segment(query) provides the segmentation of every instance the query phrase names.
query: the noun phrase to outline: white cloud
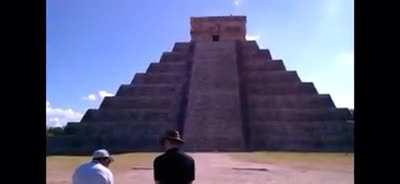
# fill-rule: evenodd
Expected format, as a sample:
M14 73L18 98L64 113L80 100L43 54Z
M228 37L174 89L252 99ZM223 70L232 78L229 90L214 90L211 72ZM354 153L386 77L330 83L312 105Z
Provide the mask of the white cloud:
M96 95L94 94L90 94L86 97L83 97L84 100L92 101L96 101L97 99Z
M90 101L94 101L101 100L105 97L108 96L113 96L113 94L104 90L101 90L96 93L98 94L90 94L87 96L82 98L82 99Z
M233 0L233 4L236 6L239 6L241 4L242 0Z
M253 35L252 34L248 34L245 36L246 40L250 40L253 41L253 40L257 42L258 46L261 48L266 48L264 44L260 38L261 38L261 36L257 34Z
M347 52L343 52L338 54L335 59L335 62L339 64L352 65L354 65L354 55L353 51L349 51Z
M246 36L246 40L254 40L259 41L260 37L259 35L253 35L247 34Z
M106 97L107 96L113 96L113 94L108 92L104 90L102 90L98 92L99 97L102 98Z
M80 121L83 115L82 113L75 111L69 108L67 109L59 108L55 108L51 106L50 102L47 101L46 104L46 124L48 127L63 126L67 124L69 122L75 122Z

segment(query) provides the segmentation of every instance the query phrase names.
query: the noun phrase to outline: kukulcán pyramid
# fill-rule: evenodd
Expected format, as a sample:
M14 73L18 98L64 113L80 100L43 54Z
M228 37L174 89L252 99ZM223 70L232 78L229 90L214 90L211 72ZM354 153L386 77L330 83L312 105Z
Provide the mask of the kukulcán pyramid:
M69 122L65 129L68 134L63 136L48 138L48 153L90 153L94 148L104 147L114 152L137 151L160 151L159 138L166 129L179 129L186 142L183 148L188 151L244 151L267 150L316 151L353 151L353 132L354 124L352 112L345 108L336 108L329 94L319 94L312 82L302 82L296 72L286 70L282 60L272 58L268 49L260 49L255 41L246 41L246 16L217 16L215 17L191 17L191 41L176 43L171 52L164 52L158 63L151 63L145 73L137 73L130 84L124 84L120 86L115 96L104 98L98 109L88 109L79 123Z

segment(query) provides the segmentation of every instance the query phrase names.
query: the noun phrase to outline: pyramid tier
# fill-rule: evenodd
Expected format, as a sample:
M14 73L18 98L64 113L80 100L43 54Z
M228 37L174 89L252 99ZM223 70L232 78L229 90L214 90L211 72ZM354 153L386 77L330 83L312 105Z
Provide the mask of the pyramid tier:
M169 96L173 95L174 96L178 95L181 91L182 86L181 85L169 84L153 84L149 85L143 84L139 84L141 85L121 85L116 94L116 96L161 96L159 95L165 96Z
M161 57L160 62L160 63L167 62L184 62L189 59L189 57L187 53L183 52L164 52Z
M113 110L107 109L90 109L86 111L86 112L81 121L82 122L93 122L95 123L101 121L130 121L133 123L137 121L172 121L176 118L174 113L169 110L151 109L111 109Z
M290 95L250 95L248 98L248 108L278 108L282 109L295 108L307 109L314 108L335 108L335 106L330 96L331 95L305 95L294 94Z
M316 89L313 84L314 83L306 82L302 82L300 83L267 83L263 84L257 83L249 83L244 85L246 85L245 89L248 94L251 95L278 95L299 94L297 95L306 94L318 94Z
M148 73L144 74L136 74L131 84L133 85L144 84L182 84L184 81L185 83L186 75L178 73L166 73L168 74L162 73Z
M272 61L264 62L246 62L246 63L243 67L243 71L247 72L260 71L264 72L265 71L286 71L286 69L284 65L282 60L270 60Z
M151 63L147 70L147 73L185 73L187 72L189 68L187 63L179 62L181 63L176 62L178 63Z
M95 146L102 146L106 147L111 150L128 151L161 151L161 147L159 143L159 137L163 134L165 129L169 129L176 128L172 123L164 121L137 121L133 123L129 121L114 121L110 122L104 121L99 121L95 124L87 124L87 136L89 140L91 139L94 141L89 141L89 145L91 142ZM147 127L159 127L158 129Z
M290 83L288 82L296 83L300 82L300 79L296 71L270 71L266 72L254 71L244 72L243 76L248 83L264 83L262 84L269 83Z
M348 151L352 150L353 134L353 124L342 122L344 121L295 121L297 122L289 121L276 121L262 122L256 121L251 124L252 127L250 137L252 150L261 150L265 149L272 150L315 151Z
M178 42L176 43L175 43L173 48L172 51L175 52L186 53L190 53L190 52L192 48L192 44L189 42Z
M117 96L113 97L108 97L104 98L104 99L100 106L100 109L166 109L173 108L177 105L177 101L176 97L160 95L161 96L148 96L126 97Z
M344 108L320 109L278 109L258 108L248 110L250 120L255 121L263 121L267 122L272 121L331 121L340 120L345 121L352 118L352 116L349 110Z

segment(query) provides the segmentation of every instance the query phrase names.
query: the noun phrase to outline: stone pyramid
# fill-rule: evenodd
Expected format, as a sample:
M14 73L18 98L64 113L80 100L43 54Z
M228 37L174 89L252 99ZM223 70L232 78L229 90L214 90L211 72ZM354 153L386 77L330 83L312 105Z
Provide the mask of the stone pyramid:
M328 94L319 94L312 82L302 82L296 72L286 70L282 60L273 59L268 49L260 49L255 41L246 41L246 16L220 16L218 17L191 17L191 42L175 43L171 52L164 52L158 63L151 63L145 73L137 73L130 84L121 85L115 96L104 98L99 108L87 110L80 123L69 123L66 128L71 133L65 136L48 139L48 153L72 153L87 152L99 147L106 147L114 152L135 151L161 151L158 139L166 129L176 129L180 131L186 142L183 148L188 151L243 151L266 150L315 151L353 151L353 117L349 109L337 108Z

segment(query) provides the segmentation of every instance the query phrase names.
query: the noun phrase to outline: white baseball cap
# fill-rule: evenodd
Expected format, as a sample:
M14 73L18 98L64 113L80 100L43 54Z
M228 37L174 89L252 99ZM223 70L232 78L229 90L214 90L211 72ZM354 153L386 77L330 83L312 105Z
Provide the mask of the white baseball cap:
M94 151L93 155L93 159L100 158L110 158L112 161L113 159L110 155L108 151L104 149L100 149L95 151Z

